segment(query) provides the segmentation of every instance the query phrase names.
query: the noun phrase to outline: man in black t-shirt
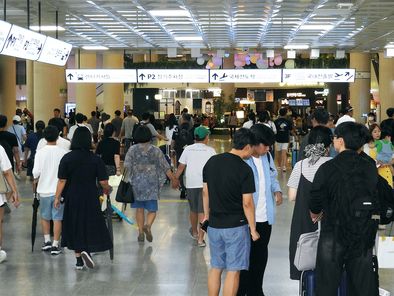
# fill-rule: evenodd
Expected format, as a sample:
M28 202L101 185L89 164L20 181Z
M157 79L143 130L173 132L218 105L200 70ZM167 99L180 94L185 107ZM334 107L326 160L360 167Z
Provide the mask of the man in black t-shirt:
M290 133L292 132L293 126L292 122L286 118L287 110L286 108L281 108L279 111L279 117L274 122L277 130L276 139L276 151L275 155L278 160L279 170L282 169L284 173L286 171L287 157L287 153L290 137Z
M49 120L48 125L52 125L57 127L62 137L66 137L67 133L67 126L64 120L60 116L60 109L56 108L52 111L54 112L54 117Z
M234 134L233 148L230 152L212 156L205 165L203 171L203 192L204 220L209 220L208 232L211 260L211 268L208 278L208 292L210 296L219 294L221 283L221 275L223 270L227 270L224 285L224 295L236 295L238 288L240 271L249 269L250 235L255 242L259 237L255 223L255 209L253 199L255 188L253 170L242 160L250 157L255 140L254 136L250 130L242 128Z
M21 164L19 152L18 141L15 135L5 130L7 125L7 117L4 115L0 115L0 145L3 146L12 166L14 172L19 174L21 170ZM16 167L15 169L14 163L14 157L15 159Z

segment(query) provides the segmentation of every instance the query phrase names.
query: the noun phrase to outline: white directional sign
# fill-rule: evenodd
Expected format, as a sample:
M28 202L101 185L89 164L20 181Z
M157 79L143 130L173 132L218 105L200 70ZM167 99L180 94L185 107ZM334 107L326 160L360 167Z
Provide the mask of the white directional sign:
M138 69L138 82L141 83L207 83L209 80L209 70L201 70L197 69L195 70L189 69L191 70L173 69Z
M136 83L137 79L136 70L134 69L66 69L66 79L68 83L127 83Z
M46 38L46 36L34 32L14 25L13 24L6 40L3 48L1 54L32 60L37 60L41 54Z
M210 83L220 82L221 83L264 83L281 82L281 69L246 69L242 70L242 69L237 70L231 69L228 70L224 69L219 70L210 70Z
M11 28L12 25L3 21L0 21L0 53L4 45Z
M42 62L63 66L65 65L72 49L72 45L56 39L49 37L47 37L47 38L40 56L38 60L40 62Z
M337 82L341 83L350 82L354 82L355 76L355 69L283 69L283 83L298 83L321 82Z

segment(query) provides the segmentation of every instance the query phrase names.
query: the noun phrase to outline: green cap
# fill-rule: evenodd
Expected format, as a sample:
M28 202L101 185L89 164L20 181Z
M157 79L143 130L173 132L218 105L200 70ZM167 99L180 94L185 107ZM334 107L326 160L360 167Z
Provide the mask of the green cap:
M195 128L194 132L194 136L196 136L200 139L202 140L203 139L208 135L210 134L210 131L208 129L203 126L198 126L200 127Z

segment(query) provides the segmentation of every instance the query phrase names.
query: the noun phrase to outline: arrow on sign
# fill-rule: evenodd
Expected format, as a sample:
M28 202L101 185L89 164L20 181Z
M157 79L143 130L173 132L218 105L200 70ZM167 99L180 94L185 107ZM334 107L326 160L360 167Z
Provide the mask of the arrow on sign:
M215 73L211 76L214 78L215 81L217 79L219 75Z
M71 73L66 76L70 79L68 80L73 80L71 79L75 76L73 75Z
M145 78L145 74L141 73L139 76L141 79L142 80Z
M350 72L345 72L345 76L350 76Z

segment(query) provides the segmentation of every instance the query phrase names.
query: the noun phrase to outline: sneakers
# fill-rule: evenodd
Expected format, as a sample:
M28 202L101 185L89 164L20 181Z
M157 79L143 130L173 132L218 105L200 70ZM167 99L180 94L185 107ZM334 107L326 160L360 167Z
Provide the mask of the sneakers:
M198 234L194 235L191 227L189 229L189 233L192 239L197 240L198 239L198 235L196 235Z
M153 237L150 229L146 224L143 228L143 230L146 236L146 238L148 242L152 242L153 241Z
M62 251L60 247L58 246L52 246L51 249L51 255L59 255Z
M140 233L138 236L137 241L140 242L144 242L145 238L145 237L144 233Z
M199 242L197 243L198 247L206 247L206 243L204 239L202 242Z
M83 260L83 261L88 268L93 269L95 266L95 264L91 257L89 253L85 251L84 250L81 254L81 256Z
M84 263L81 257L77 257L76 259L77 259L76 267L75 265L76 270L83 270L84 266Z
M51 241L47 241L49 242L45 242L42 247L41 250L44 251L51 251L52 247L52 245Z
M6 260L7 256L6 252L4 250L0 250L0 263L1 263Z

